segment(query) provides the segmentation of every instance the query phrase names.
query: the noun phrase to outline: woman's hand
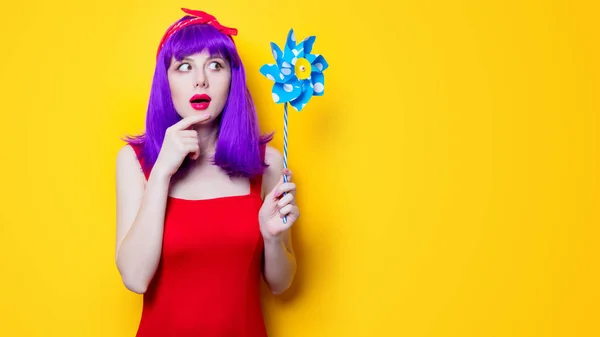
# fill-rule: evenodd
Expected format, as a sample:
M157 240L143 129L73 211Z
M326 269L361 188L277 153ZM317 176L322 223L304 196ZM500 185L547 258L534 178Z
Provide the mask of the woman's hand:
M299 210L296 204L295 196L296 188L295 184L291 182L292 172L288 169L284 169L282 173L287 176L287 182L285 183L282 175L279 181L270 193L268 193L264 199L263 204L259 212L259 216L260 230L264 240L276 240L281 238L282 233L289 229L299 217ZM286 223L283 223L283 217L287 216Z
M191 154L190 158L196 160L200 155L200 150L198 140L198 133L194 130L188 130L191 126L206 120L210 118L210 114L204 115L195 115L184 118L166 130L164 140L154 168L159 170L168 176L173 176L177 171L188 154Z

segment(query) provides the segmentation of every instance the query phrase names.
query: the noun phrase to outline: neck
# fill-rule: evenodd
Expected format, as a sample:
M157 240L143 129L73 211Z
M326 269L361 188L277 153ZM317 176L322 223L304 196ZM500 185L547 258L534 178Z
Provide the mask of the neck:
M216 148L217 137L218 125L212 123L210 124L202 125L198 125L194 128L198 134L198 140L202 157L211 156L215 154Z

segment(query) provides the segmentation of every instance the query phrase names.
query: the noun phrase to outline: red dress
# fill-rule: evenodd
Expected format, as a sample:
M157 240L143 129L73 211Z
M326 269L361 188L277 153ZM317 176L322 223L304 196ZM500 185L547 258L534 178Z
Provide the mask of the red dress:
M262 204L261 191L261 177L251 180L251 193L241 196L233 196L202 200L188 200L168 197L165 219L161 259L156 273L143 298L143 309L140 323L136 337L267 337L260 300L260 286L263 257L263 241L259 230L258 213ZM140 148L133 147L140 159Z

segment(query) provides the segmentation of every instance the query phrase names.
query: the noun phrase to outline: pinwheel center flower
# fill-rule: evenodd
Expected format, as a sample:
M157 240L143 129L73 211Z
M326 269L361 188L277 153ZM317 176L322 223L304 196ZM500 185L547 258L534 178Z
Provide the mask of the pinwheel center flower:
M310 62L305 58L299 58L296 60L295 69L295 73L298 79L302 80L307 79L310 77L311 71L312 71Z

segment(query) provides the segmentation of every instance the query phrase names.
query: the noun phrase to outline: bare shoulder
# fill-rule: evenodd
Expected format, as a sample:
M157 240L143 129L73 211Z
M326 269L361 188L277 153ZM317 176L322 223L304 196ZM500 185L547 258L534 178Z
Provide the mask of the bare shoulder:
M117 183L137 183L145 181L142 169L135 152L131 145L126 144L118 151L116 158Z
M127 144L120 148L117 154L116 159L116 163L117 167L124 167L122 166L131 167L141 167L137 158L135 151L131 145Z
M268 166L265 170L263 177L263 182L262 187L265 195L271 191L276 185L280 178L282 174L283 166L283 156L279 150L271 146L267 145L265 151L265 162Z
M134 150L131 145L127 144L120 148L117 154L117 165L120 166L129 164L134 161L133 160L137 161L136 158L136 154Z
M265 161L267 165L272 166L276 166L281 165L281 169L283 166L283 157L281 152L277 149L269 145L267 145L265 151ZM279 169L279 167L276 168Z

